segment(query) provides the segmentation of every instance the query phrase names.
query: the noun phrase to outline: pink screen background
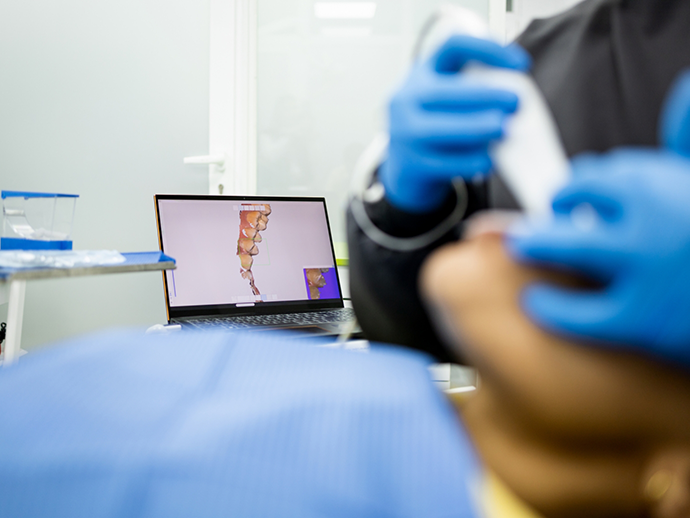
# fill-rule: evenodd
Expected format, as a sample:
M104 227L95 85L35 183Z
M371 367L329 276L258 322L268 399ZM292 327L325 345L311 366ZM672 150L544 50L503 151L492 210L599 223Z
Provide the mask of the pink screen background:
M259 254L255 256L252 269L257 287L267 302L309 300L303 272L304 268L335 268L324 209L321 202L304 202L213 200L159 200L159 211L164 252L176 259L177 269L173 272L166 272L171 307L245 303L254 300L248 281L240 277L240 261L236 253L239 234L239 210L242 205L270 204L272 212L268 218L267 228L261 232L262 242L258 244Z

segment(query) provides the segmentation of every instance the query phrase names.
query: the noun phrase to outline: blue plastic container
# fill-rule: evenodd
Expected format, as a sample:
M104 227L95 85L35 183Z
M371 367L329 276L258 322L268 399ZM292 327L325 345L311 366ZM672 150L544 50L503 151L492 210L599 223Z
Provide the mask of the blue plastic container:
M3 231L0 240L0 249L7 250L71 250L73 246L72 239L72 233L76 202L78 195L54 193L43 193L16 191L1 191L1 196L3 204Z

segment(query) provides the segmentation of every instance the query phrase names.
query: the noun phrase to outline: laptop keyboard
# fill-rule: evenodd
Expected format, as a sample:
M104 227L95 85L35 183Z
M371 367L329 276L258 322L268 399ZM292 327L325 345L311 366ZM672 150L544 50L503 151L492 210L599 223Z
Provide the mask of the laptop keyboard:
M343 308L339 309L314 312L247 316L198 318L192 321L185 321L184 325L196 328L211 329L238 329L255 327L288 326L294 326L335 323L346 322L355 318L354 311L350 308Z

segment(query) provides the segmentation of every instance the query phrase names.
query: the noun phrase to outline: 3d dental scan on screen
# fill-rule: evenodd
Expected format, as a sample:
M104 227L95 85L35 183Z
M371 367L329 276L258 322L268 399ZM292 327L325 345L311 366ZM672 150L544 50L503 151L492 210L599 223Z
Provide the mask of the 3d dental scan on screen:
M253 293L256 297L256 302L261 301L260 292L256 286L251 269L254 261L253 257L259 253L258 244L262 242L262 238L260 232L266 229L268 221L268 217L271 213L271 209L269 204L261 205L244 205L239 207L240 233L238 243L237 254L240 259L241 268L240 271L241 275L244 279L248 280Z
M177 269L167 273L168 289L171 307L219 304L246 304L309 300L311 283L305 282L304 271L312 268L333 269L335 265L326 217L321 201L273 201L269 202L214 199L169 199L159 201L159 214L164 251L177 259ZM340 293L336 290L334 298L340 297Z
M169 322L186 326L240 328L256 326L262 328L286 328L336 336L357 331L352 308L345 308L336 263L324 198L255 197L156 195L156 203L161 247L164 252L176 258L178 268L165 274L166 296Z
M355 350L338 329L351 315L345 305L324 198L257 195L157 194L154 198L160 250L175 258L177 268L162 274L167 316L177 331L112 330L68 339L0 369L0 518L277 518L690 518L690 2L686 0L585 0L552 17L534 20L514 44L496 42L481 16L466 11L460 0L439 9L423 27L409 70L388 100L387 124L357 165L346 210L351 300L368 346ZM363 24L388 8L410 24L418 2L308 2L309 24L284 19L263 32L280 33L351 15ZM474 368L476 384L442 391L429 373L441 361ZM387 48L396 40L376 24L357 41ZM308 314L326 337L291 329ZM519 13L527 0L487 4ZM346 65L340 61L329 70L329 81ZM321 59L328 62L332 48L323 44ZM291 71L289 60L281 60L280 72Z

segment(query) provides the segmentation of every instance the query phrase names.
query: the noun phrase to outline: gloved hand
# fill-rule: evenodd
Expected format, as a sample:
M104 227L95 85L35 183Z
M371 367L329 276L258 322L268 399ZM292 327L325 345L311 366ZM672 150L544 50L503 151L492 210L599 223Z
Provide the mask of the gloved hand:
M389 113L390 139L388 155L380 171L380 177L390 203L407 212L428 212L440 206L450 189L452 180L457 177L469 178L489 172L492 166L488 153L488 147L491 142L502 137L505 118L517 109L518 99L514 93L468 83L459 72L468 61L479 61L491 66L525 70L529 67L530 59L526 52L517 46L503 47L490 41L464 36L452 36L430 60L414 67L404 85L391 100Z
M599 290L575 291L548 285L533 285L523 293L522 307L537 323L550 330L602 340L613 346L632 347L690 368L690 74L686 74L678 83L668 103L663 118L662 137L666 150L621 150L599 157L589 156L573 161L574 181L556 197L553 205L556 216L545 228L532 228L507 238L507 246L518 260L570 269L584 274L602 283Z
M680 76L673 88L668 98L662 115L661 140L665 147L683 156L690 158L690 69Z

